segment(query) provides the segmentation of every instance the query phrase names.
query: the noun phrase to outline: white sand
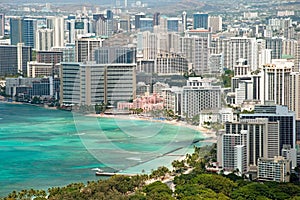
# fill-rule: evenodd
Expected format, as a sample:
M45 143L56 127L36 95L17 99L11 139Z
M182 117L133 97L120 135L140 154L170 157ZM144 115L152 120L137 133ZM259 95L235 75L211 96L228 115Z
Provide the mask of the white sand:
M148 117L140 116L132 114L133 115L115 115L97 114L87 114L86 116L92 117L111 118L115 118L129 120L145 120L153 122L157 122L169 124L177 126L181 126L185 127L201 132L202 136L204 137L205 141L215 143L217 140L215 132L211 130L205 128L201 126L195 126L187 123L183 121L179 121L173 120L172 121L166 120L158 120Z

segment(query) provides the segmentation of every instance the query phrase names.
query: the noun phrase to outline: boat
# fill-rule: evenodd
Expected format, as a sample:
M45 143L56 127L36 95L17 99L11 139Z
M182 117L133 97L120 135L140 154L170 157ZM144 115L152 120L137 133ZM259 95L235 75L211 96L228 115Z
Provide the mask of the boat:
M95 174L97 176L113 176L117 174L113 172L106 172L100 171L96 171Z

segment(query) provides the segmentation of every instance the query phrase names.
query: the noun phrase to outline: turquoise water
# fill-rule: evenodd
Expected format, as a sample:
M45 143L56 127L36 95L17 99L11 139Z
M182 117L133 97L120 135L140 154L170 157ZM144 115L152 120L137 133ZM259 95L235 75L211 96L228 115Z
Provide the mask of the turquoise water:
M195 140L201 139L201 134L193 130L178 126L155 122L139 120L104 118L87 117L65 111L53 110L49 110L29 105L7 104L0 102L0 196L3 196L14 190L28 189L32 188L39 189L44 189L55 186L61 186L73 182L84 182L98 179L91 169L96 167L101 168L106 171L120 171L126 173L133 173L150 172L151 170L163 165L170 165L170 161L178 158L182 155L191 150L191 143Z

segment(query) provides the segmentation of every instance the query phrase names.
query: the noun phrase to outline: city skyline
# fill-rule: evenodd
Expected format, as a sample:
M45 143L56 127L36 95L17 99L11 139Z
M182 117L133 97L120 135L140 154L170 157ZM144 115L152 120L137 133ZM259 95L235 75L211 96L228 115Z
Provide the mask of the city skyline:
M45 147L73 156L64 143L71 145L76 153L77 141L81 141L87 154L103 165L99 167L88 160L80 166L67 166L68 170L77 169L79 174L93 166L97 166L96 175L123 175L124 169L128 175L144 173L157 173L150 167L167 164L161 160L178 156L179 160L174 160L165 174L174 199L178 199L177 193L181 186L175 178L179 173L198 173L215 172L217 177L235 176L254 185L255 181L299 182L300 147L300 1L219 1L215 2L194 0L188 1L171 0L157 3L153 0L137 1L122 0L111 1L59 2L55 0L47 2L21 0L11 3L4 3L0 10L0 108L14 110L20 103L20 117L25 113L29 119L24 119L23 138L9 124L22 126L23 120L15 121L9 110L0 114L0 122L5 130L4 148L16 145L37 148L41 153L48 153ZM35 105L32 109L39 113L53 112L53 118L48 119L21 110L28 105ZM213 142L212 150L208 151L210 155L202 158L199 151L201 145ZM73 145L64 135L76 138ZM229 198L235 197L229 192L222 194ZM60 134L64 134L61 141L54 138ZM63 112L72 114L73 121ZM75 126L64 130L64 125ZM44 161L53 162L51 156ZM236 191L244 186L234 186ZM24 132L36 126L36 130ZM39 130L44 124L47 128ZM55 114L62 116L55 119ZM39 167L37 159L34 164ZM12 121L6 122L6 117ZM56 169L60 166L50 166ZM186 131L190 127L192 132Z

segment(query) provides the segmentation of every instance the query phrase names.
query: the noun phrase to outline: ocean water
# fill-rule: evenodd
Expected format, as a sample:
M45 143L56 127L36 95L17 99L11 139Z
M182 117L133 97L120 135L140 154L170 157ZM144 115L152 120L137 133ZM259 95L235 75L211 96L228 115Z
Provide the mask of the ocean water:
M172 161L187 153L192 151L193 142L201 140L201 133L184 127L151 121L127 119L86 117L72 112L46 109L29 105L12 104L0 103L0 197L6 195L14 190L18 191L24 189L45 189L56 186L62 186L74 182L85 182L89 180L96 180L102 177L96 177L92 168L101 168L105 171L111 172L134 173L150 172L160 166L170 166ZM198 146L206 143L198 142Z

